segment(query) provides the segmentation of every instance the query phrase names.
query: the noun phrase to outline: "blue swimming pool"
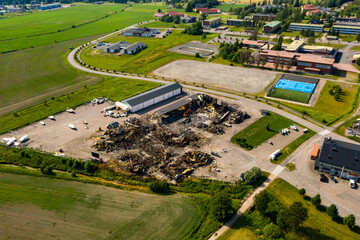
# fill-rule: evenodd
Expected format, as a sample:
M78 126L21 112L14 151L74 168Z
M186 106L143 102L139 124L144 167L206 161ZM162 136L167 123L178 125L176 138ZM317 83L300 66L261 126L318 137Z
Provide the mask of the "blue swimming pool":
M287 80L285 79L281 79L276 83L275 88L277 88L295 91L308 93L312 94L314 92L316 85L316 84L300 82Z

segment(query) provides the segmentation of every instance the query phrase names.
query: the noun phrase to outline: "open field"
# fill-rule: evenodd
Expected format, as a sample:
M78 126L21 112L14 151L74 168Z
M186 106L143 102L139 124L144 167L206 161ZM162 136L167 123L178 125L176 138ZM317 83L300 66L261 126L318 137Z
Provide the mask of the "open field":
M348 119L341 125L335 129L335 132L341 135L348 137L348 138L358 142L360 142L360 138L355 136L347 136L346 133L346 128L351 128L353 124L354 123L355 123L357 119L360 119L360 115L357 115Z
M329 239L338 240L345 240L357 239L360 237L357 233L350 231L348 227L344 225L336 223L324 212L318 210L308 201L304 200L302 196L300 196L297 189L282 179L276 179L265 189L276 198L283 205L287 207L292 203L296 201L302 202L309 210L308 214L309 216L298 233L292 233L285 235L285 239L302 239L331 240ZM236 222L234 226L219 238L219 240L228 240L239 239L248 240L257 239L260 237L261 231L270 221L270 219L263 217L258 211L250 211L252 212L247 212Z
M360 46L354 46L349 49L352 51L360 51Z
M308 103L310 99L311 95L312 94L301 92L284 89L277 88L273 88L272 92L267 96L272 97L287 100L303 103Z
M154 28L184 28L189 25L185 23L175 24L173 22L169 22L157 21L156 22L152 22L143 24L141 26L145 27Z
M0 29L0 35L4 37L5 41L0 41L0 48L2 52L6 52L55 43L78 38L111 32L139 22L150 20L158 8L167 9L161 6L142 4L134 4L130 5L120 4L108 4L100 5L82 4L82 5L60 10L44 12L35 12L37 13L21 16L15 16L5 20L9 22L5 24L5 28ZM18 30L19 26L21 30L24 25L25 34ZM7 37L8 34L13 37ZM77 16L74 21L74 16ZM86 13L89 11L89 15Z
M69 94L54 98L53 100L49 100L41 104L30 107L2 117L0 117L0 134L11 130L34 122L59 112L65 111L67 107L74 107L85 103L95 98L103 96L115 101L119 101L153 88L160 85L157 83L145 81L116 78L106 78L98 84L84 88L76 92L69 93Z
M198 221L200 217L198 208L189 200L180 195L164 196L158 196L134 191L130 192L102 186L37 177L0 173L0 190L1 196L0 201L1 205L0 210L1 219L0 232L0 239L13 238L24 239L29 237L39 239L47 239L51 238L62 239L159 239L183 239L190 231Z
M99 50L94 50L93 48L89 48L84 51L81 56L82 60L89 65L105 69L129 72L131 73L146 74L157 68L177 59L200 59L193 56L188 56L171 52L167 50L175 46L187 43L191 41L199 41L206 42L218 35L216 34L210 34L204 39L200 36L194 36L180 33L182 31L174 31L165 38L137 37L133 37L120 35L108 39L107 42L112 42L127 41L131 43L140 42L138 41L144 42L148 47L134 55L128 55L106 54ZM95 51L99 51L99 53L95 53Z
M236 144L240 145L240 146L249 150L257 146L276 135L279 134L279 131L284 128L288 128L293 122L290 120L277 114L271 112L270 114L263 117L249 126L232 137L231 141Z
M222 64L206 63L197 61L179 60L170 63L153 71L154 74L159 76L168 77L180 80L217 87L234 90L241 92L246 92L252 94L260 92L273 81L276 76L276 72L257 69L253 68L249 68L226 66Z
M356 41L356 35L348 35L340 34L339 38L343 40L341 41L347 41L349 42Z
M69 47L79 45L95 37L91 37L68 41L60 43L48 45L0 55L0 116L9 112L27 107L32 106L52 97L59 96L69 92L81 89L86 85L89 86L101 80L101 77L91 75L73 69L64 62L64 57L67 52Z
M225 12L228 12L230 8L234 8L233 9L246 6L245 4L222 4L218 6L215 7L219 9L220 9Z
M336 83L327 81L323 88L317 101L315 107L307 107L283 102L282 104L291 108L318 121L329 125L340 119L350 112L354 110L357 105L359 87L356 85L343 83ZM330 88L337 84L342 88L342 93L339 101L336 101L329 93Z

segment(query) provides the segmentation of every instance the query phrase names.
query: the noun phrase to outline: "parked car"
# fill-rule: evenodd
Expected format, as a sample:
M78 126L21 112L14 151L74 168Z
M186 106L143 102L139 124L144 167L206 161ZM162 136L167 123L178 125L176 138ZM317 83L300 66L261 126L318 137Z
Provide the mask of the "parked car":
M331 177L331 179L335 182L333 183L338 183L338 181L335 177Z
M353 188L354 190L356 187L356 183L354 179L350 179L349 183L349 187Z
M246 172L242 172L240 175L240 180L243 181L245 180L244 177L247 172L246 170Z
M320 181L323 182L327 182L328 180L328 178L324 175L326 174L320 174Z

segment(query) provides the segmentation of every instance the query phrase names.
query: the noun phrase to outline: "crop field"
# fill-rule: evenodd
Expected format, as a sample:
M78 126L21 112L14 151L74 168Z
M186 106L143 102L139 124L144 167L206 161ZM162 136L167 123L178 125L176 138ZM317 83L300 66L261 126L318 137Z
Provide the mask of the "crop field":
M20 16L13 16L8 18L2 19L2 23L0 27L0 51L5 52L24 49L39 46L46 45L58 42L111 32L128 26L137 23L153 19L153 14L160 8L167 10L164 6L141 4L125 5L127 4L106 4L102 5L82 4L82 5L54 11L42 12Z
M223 11L228 12L230 8L234 8L233 9L246 6L247 5L241 4L222 4L218 6L215 7L222 10Z
M296 201L299 201L303 203L305 207L309 209L308 213L309 217L298 232L293 232L285 235L283 239L289 240L294 239L338 240L344 240L359 239L360 237L358 233L351 231L347 226L335 222L325 213L318 210L308 201L304 200L302 196L298 193L298 189L285 181L279 178L270 183L266 190L276 198L283 205L287 207L292 203ZM262 239L262 231L266 225L270 222L269 218L266 218L256 211L247 212L242 216L238 220L233 227L217 239L222 240L236 240L234 239L251 240Z
M279 134L279 131L284 128L288 127L294 123L290 120L277 114L271 112L270 115L267 115L261 118L249 126L232 137L231 141L236 144L240 145L240 146L249 150L257 146L276 135ZM245 140L242 143L241 140ZM246 145L243 144L246 143Z
M0 173L0 217L0 239L25 239L30 236L34 239L167 239L183 239L200 219L198 207L191 201L178 194L169 196L160 196L133 191L126 191L97 185L40 177Z
M344 83L339 83L327 82L323 88L317 101L315 107L309 107L301 106L284 102L282 104L291 108L318 121L328 125L333 123L337 120L341 118L353 110L357 106L359 87L356 85ZM337 102L334 97L335 96L330 95L329 91L336 83L342 88L342 92L339 100Z
M271 97L287 100L303 103L308 103L310 99L311 95L312 94L307 93L289 90L286 89L274 88L268 96Z
M206 42L218 35L216 34L210 34L204 39L200 36L194 36L180 33L182 31L174 31L165 38L159 39L161 38L138 37L126 36L120 35L107 40L107 42L112 42L127 41L131 43L140 42L144 42L148 47L133 55L127 55L105 54L102 50L98 50L91 48L89 48L82 53L81 58L84 62L92 66L104 69L114 70L142 74L146 74L157 68L177 59L206 60L201 58L197 58L194 56L188 56L171 52L167 50L175 46L187 43L194 40Z

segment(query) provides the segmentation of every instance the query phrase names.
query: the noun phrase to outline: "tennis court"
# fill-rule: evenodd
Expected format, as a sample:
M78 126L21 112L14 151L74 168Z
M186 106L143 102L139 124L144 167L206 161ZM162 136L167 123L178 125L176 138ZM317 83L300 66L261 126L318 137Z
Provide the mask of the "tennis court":
M316 84L302 82L292 81L284 79L281 79L276 83L275 88L277 88L295 91L300 92L308 93L312 94L314 92L316 85Z

